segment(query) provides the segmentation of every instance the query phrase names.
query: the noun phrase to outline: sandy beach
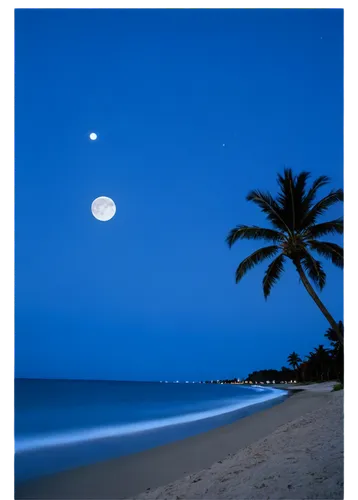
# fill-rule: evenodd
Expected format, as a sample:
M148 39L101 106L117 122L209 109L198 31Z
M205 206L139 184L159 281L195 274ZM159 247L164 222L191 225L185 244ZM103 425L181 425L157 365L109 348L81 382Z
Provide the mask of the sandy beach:
M317 390L312 386L303 386L305 390L294 395L282 403L217 429L133 455L78 468L24 483L16 488L16 499L93 499L100 500L137 498L142 500L167 499L276 499L343 498L343 391L332 393L331 388L320 385L322 390Z

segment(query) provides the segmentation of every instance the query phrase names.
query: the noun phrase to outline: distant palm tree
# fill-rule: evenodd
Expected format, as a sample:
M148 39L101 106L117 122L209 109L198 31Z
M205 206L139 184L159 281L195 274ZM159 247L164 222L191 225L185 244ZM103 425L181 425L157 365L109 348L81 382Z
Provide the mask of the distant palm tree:
M332 347L331 354L332 361L333 367L334 372L337 378L343 383L344 379L344 354L343 345L339 341L335 331L330 326L327 330L325 337L329 339ZM342 337L344 337L344 326L342 321L339 321L338 325L340 329Z
M251 191L246 198L256 204L266 216L275 229L271 229L254 226L240 225L231 230L227 238L227 242L230 248L236 241L244 239L269 241L274 244L258 249L241 262L236 271L236 284L240 281L247 272L256 265L271 257L275 257L269 265L263 278L263 291L266 299L269 295L273 285L278 281L284 270L284 264L287 258L292 261L300 277L301 281L310 295L326 318L337 335L338 340L343 344L343 337L336 322L322 302L313 288L308 278L321 290L325 287L326 277L321 262L315 259L311 253L313 251L328 259L339 268L343 268L343 248L337 244L317 239L329 234L343 234L343 217L327 222L317 223L318 218L322 215L335 203L343 201L343 189L333 190L326 196L315 202L317 191L329 182L329 178L325 176L318 177L307 190L306 184L310 174L302 171L299 175L294 176L291 169L285 169L283 176L278 174L279 193L275 199L270 193L265 193L258 190Z
M299 371L299 375L303 382L307 381L308 364L307 359L300 364Z
M298 369L299 365L302 361L302 360L299 355L295 352L293 352L288 356L287 361L291 367L292 365L292 367L296 374L296 377L299 378L299 373Z
M313 369L316 373L316 374L320 376L321 380L323 380L326 373L328 379L329 379L329 375L332 362L330 354L328 350L321 344L311 352L308 358L308 362L312 365Z
M298 367L302 360L299 355L295 352L292 352L288 357L287 361L291 367L295 370L297 370Z
M337 335L335 330L330 327L331 328L328 328L325 335L324 336L330 340L333 347L335 347L336 344L338 340ZM338 324L339 329L342 336L343 338L344 334L344 327L342 321L339 321Z

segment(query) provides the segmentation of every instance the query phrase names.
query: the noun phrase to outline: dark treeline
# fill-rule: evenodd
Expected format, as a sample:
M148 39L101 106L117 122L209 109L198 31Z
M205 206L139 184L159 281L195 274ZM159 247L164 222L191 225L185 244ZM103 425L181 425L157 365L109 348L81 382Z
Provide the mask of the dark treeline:
M231 384L240 382L241 381L237 378L232 378L234 379L226 379L220 380L206 381L203 383L208 384Z
M257 383L264 382L262 383L271 382L279 383L284 382L289 382L296 379L295 371L285 367L282 367L281 370L271 369L267 369L263 370L255 371L249 374L246 380L252 382Z
M338 380L343 383L344 375L344 359L343 346L333 328L329 328L324 336L330 341L331 348L325 348L322 343L302 359L295 351L289 355L287 360L292 369L282 367L282 370L274 370L270 369L255 371L248 376L246 380L255 383L261 382L274 381L277 383L295 380L298 382L318 382L332 380ZM341 320L338 324L342 338L344 333L344 328Z
M330 327L326 332L324 336L330 341L331 348L325 348L322 343L302 359L299 354L294 351L288 356L287 361L291 368L283 367L279 370L273 369L265 369L252 372L248 376L244 381L247 383L285 383L293 381L300 382L319 382L333 380L339 380L343 385L344 377L344 355L343 346L338 337L335 330ZM236 378L231 379L216 380L201 382L208 384L223 384L244 383ZM344 335L344 328L341 320L338 324L342 339Z

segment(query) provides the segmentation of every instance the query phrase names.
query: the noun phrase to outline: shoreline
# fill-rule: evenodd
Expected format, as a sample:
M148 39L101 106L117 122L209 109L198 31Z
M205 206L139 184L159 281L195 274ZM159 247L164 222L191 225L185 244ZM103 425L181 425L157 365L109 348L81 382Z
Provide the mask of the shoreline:
M281 426L309 412L317 410L329 402L331 393L305 391L295 387L288 389L292 395L279 404L252 414L229 424L187 438L130 455L69 470L16 485L15 499L26 499L99 500L131 498L144 492L178 480L186 476L203 470L276 431Z
M116 426L92 429L92 434L85 429L76 434L49 436L42 440L37 439L38 446L33 448L35 440L31 439L28 448L24 442L16 443L15 464L15 488L19 487L27 482L37 480L70 470L128 456L194 436L227 425L252 414L278 404L290 396L291 391L274 390L270 389L260 394L253 400L248 399L226 406L197 413L179 415L167 419L144 421L140 429L135 425L131 425L133 432L123 433L124 427Z

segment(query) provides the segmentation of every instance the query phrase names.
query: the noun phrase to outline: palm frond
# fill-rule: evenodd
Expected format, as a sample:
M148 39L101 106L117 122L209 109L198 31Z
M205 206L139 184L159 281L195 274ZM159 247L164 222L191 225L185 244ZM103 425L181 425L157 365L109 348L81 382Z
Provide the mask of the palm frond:
M302 262L305 269L309 277L317 287L321 290L324 288L326 281L326 274L322 268L322 264L318 261L306 250L302 258Z
M293 176L292 169L285 168L284 170L284 174L282 175L278 173L277 176L277 182L279 186L280 190L278 194L276 199L277 201L281 206L283 208L287 199L289 198L290 192L290 183L293 179Z
M290 229L293 231L295 230L295 222L296 218L295 213L295 184L297 179L293 177L292 169L286 168L284 170L284 175L278 174L277 176L277 180L280 187L280 191L277 196L276 200L285 215L285 220Z
M293 232L300 229L300 223L306 214L307 210L305 208L304 201L307 181L311 173L304 171L295 177L291 169L286 168L283 175L279 174L277 176L277 180L280 190L276 198L276 200L282 211L283 218L290 229Z
M247 195L246 199L258 205L262 212L266 214L269 221L277 228L281 230L289 233L291 232L286 221L284 219L281 208L271 195L270 193L264 193L258 190L253 190Z
M272 288L274 284L276 284L284 270L284 266L285 258L283 254L281 254L271 262L266 271L263 281L263 288L265 300L269 296Z
M316 251L318 254L323 256L329 260L335 265L340 268L343 268L344 260L343 252L343 248L337 244L328 242L324 242L315 240L306 240L312 250Z
M236 271L236 283L238 283L247 272L249 270L266 259L274 255L278 252L280 248L275 245L264 247L254 252L249 256L241 262Z
M309 211L301 222L300 227L303 229L307 228L314 224L319 216L320 216L336 203L343 200L343 192L342 188L337 190L333 190L326 196L316 203Z
M307 211L306 205L305 205L304 201L306 194L306 189L307 181L311 173L303 171L297 176L296 180L294 193L295 201L295 227L296 231L300 231L301 228L300 223L304 218Z
M329 327L326 332L324 336L330 340L332 346L336 346L337 342L340 346L339 341L336 331L331 327ZM339 330L342 336L343 338L344 336L344 326L342 321L339 321L338 324Z
M316 196L318 190L322 187L326 185L330 182L330 178L324 175L319 177L313 182L311 187L307 194L304 198L303 200L305 207L306 210L308 211L311 207L313 203Z
M319 346L314 349L314 354L318 362L323 362L329 359L329 353L327 349L322 345L324 344L320 344Z
M303 235L304 237L309 238L318 238L328 234L343 234L343 218L341 217L334 220L327 222L310 226L307 230Z
M293 352L288 356L287 361L292 365L298 365L298 363L302 362L302 360L299 355L295 352Z
M239 225L232 229L226 239L226 240L230 248L238 240L246 239L249 240L264 240L274 242L280 241L284 241L286 239L284 234L281 233L272 229L262 228L255 226Z
M303 200L305 196L307 182L310 176L310 172L304 171L303 171L297 176L295 186L296 197L301 200Z

